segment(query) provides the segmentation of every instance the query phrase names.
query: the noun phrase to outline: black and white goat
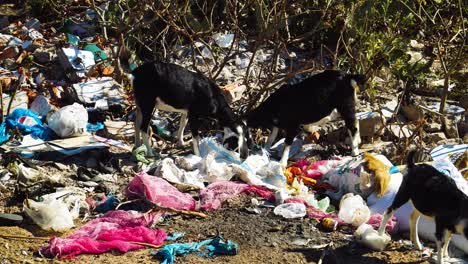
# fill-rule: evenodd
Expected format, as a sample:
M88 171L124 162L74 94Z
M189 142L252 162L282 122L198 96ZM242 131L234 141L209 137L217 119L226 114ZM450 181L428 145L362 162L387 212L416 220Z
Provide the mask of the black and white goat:
M408 154L407 163L408 171L404 177L397 193L391 205L384 214L379 230L379 234L381 237L384 233L387 221L391 218L395 211L409 201L412 202L414 209L410 216L410 237L413 244L417 249L422 250L422 245L419 240L417 227L420 216L435 221L435 235L438 254L438 263L443 264L443 257L448 257L448 246L453 233L463 235L468 239L468 196L458 188L454 180L430 165L426 164L415 165L413 158L416 152L412 151Z
M248 131L236 117L226 100L219 87L212 81L201 74L190 71L180 66L174 64L158 62L150 62L140 66L133 71L130 77L133 81L134 95L137 108L135 124L135 147L141 146L141 137L146 147L149 155L153 155L149 140L148 133L149 124L155 107L161 110L181 113L180 125L177 134L178 142L178 146L184 146L183 132L185 127L190 119L190 129L192 133L193 147L194 154L199 155L199 129L201 125L200 118L216 118L224 129L225 133L224 138L226 141L230 136L230 142L235 137L237 148L242 159L248 155L247 140L251 138Z
M352 155L359 155L358 145L361 143L358 123L356 119L355 105L357 101L357 94L363 87L366 79L364 75L358 75L344 74L338 71L330 70L325 71L312 76L299 83L292 85L285 85L281 87L262 103L257 108L247 115L247 127L252 128L259 127L271 129L271 132L265 146L268 150L276 138L279 129L285 129L286 133L285 146L281 160L281 164L286 167L289 156L290 146L295 136L299 133L301 125L319 122L327 118L335 108L344 120L351 140Z

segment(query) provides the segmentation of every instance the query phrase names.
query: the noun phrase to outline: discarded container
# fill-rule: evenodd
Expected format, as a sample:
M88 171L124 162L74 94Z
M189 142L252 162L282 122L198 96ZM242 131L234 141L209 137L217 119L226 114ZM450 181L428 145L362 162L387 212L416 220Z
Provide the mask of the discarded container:
M336 219L328 218L329 217L325 218L324 218L321 223L324 228L329 231L336 231L338 226L338 221L334 220Z
M64 107L60 109L56 112L51 115L48 121L48 126L59 136L63 138L81 135L85 133L88 120L88 114L85 108L80 104L74 103L73 105L69 105Z
M296 218L300 218L305 216L307 212L306 211L306 207L304 204L298 203L285 203L277 206L274 210L275 215L279 215L285 218L289 219Z
M49 102L49 101L45 96L41 95L38 95L35 100L31 103L30 108L31 111L35 112L38 116L43 117L41 116L46 116L49 111L50 111L52 107Z
M367 222L370 218L370 211L365 202L360 195L353 195L352 193L348 193L342 197L342 199L340 202L340 209L338 215L338 217L348 224L352 224L353 226L357 227Z

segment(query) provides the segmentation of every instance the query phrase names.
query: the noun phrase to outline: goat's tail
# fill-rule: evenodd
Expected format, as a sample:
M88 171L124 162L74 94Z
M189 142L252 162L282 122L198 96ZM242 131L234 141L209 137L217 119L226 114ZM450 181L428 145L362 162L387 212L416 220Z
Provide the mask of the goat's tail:
M407 156L407 167L408 169L412 169L415 165L415 163L414 159L417 152L416 150L410 150Z

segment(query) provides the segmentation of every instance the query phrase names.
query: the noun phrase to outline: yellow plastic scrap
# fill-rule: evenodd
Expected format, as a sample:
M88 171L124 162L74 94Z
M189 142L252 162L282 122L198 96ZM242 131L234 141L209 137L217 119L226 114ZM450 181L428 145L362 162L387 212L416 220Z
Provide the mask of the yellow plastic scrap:
M389 167L387 166L381 161L371 154L365 152L363 155L365 161L365 165L367 170L374 175L374 180L375 192L378 197L382 197L387 190L390 180L390 176Z

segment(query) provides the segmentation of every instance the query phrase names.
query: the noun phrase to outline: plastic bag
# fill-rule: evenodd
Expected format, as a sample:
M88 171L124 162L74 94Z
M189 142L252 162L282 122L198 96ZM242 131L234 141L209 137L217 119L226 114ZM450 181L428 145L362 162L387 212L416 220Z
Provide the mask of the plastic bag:
M300 218L305 216L307 212L306 211L306 207L304 204L298 203L285 203L277 206L274 210L275 215L279 215L285 218L289 219L296 218Z
M60 200L52 198L48 198L42 202L36 202L27 198L23 208L26 214L38 225L45 230L54 230L52 231L62 232L74 227L73 216L64 202ZM80 204L78 199L75 204L75 208L79 208Z
M85 108L81 104L75 103L73 105L69 105L64 107L60 109L56 112L51 115L48 121L48 125L58 136L63 138L68 137L77 136L82 134L86 132L86 128L88 120L88 114Z
M390 236L384 233L381 237L378 233L378 231L374 230L372 226L367 224L363 224L358 227L358 228L354 233L355 238L356 236L357 241L361 243L367 247L371 248L371 249L380 251L384 250L386 246L391 240Z
M342 199L340 202L340 209L338 215L338 217L348 224L352 224L353 226L357 227L367 222L370 218L370 211L365 202L360 195L353 195L352 193L348 193L342 197Z
M200 189L204 188L203 178L200 175L198 170L192 171L186 171L178 168L174 162L171 158L166 158L161 161L160 165L155 173L169 182L184 185L186 185Z

